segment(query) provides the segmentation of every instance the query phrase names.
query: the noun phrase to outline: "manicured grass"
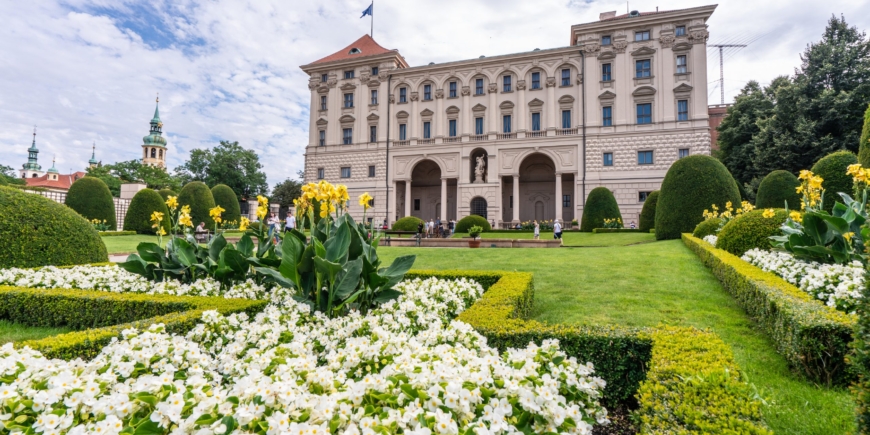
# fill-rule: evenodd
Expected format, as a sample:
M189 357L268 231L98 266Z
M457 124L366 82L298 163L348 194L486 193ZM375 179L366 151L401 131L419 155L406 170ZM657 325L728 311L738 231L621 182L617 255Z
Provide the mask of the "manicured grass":
M655 241L655 235L648 233L601 233L601 234L581 232L563 232L563 245L574 247L597 247L622 246ZM480 238L485 239L497 238L506 239L533 239L535 234L526 232L517 232L515 233L482 233ZM540 236L541 240L549 240L553 239L553 231L545 232L541 231ZM458 233L453 235L454 238L469 237L466 233Z
M68 328L60 327L39 327L27 326L10 322L6 320L0 320L0 344L43 338L72 331Z
M660 324L689 325L712 330L730 345L748 381L755 386L768 405L763 409L765 419L775 434L840 434L854 432L854 403L847 390L821 388L808 383L791 374L784 359L777 353L769 340L721 286L718 281L679 240L623 246L577 249L524 249L408 248L382 247L378 252L387 263L399 255L417 254L415 268L454 269L493 269L527 271L535 273L536 301L535 319L557 323L616 324L638 326L655 326ZM578 233L581 242L604 237L613 244L635 242L637 236L655 236L636 233L618 233L600 234Z
M106 247L109 254L134 253L138 244L144 242L158 243L158 237L150 235L130 235L128 236L113 236L101 237ZM168 238L169 237L164 237L164 243Z

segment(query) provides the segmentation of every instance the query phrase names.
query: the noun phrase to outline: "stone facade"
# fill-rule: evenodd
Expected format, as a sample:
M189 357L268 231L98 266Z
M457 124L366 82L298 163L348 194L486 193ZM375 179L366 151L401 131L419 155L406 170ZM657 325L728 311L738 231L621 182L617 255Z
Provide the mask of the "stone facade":
M503 226L529 220L580 220L587 193L599 185L613 189L626 223L637 220L646 193L658 189L669 166L682 155L711 153L707 108L706 23L716 6L706 6L681 10L627 15L603 14L601 21L571 26L571 46L415 67L410 67L396 50L384 49L367 35L335 54L301 67L310 76L311 106L310 135L306 153L305 181L326 180L347 185L353 197L367 191L376 199L368 215L378 222L412 215L427 219L458 219L473 212ZM361 217L362 210L353 199L350 212Z

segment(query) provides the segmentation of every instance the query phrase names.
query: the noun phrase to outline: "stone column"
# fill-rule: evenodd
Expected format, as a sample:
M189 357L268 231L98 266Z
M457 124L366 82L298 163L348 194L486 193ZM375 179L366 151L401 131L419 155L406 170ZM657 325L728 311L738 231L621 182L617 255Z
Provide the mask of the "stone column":
M392 195L391 195L389 207L388 211L387 222L391 225L396 220L397 202L398 197L397 186L397 182L394 180L390 182Z
M447 212L447 184L448 178L441 178L441 193L440 214L441 221L446 220Z
M497 91L498 87L497 83L491 83L489 89L489 107L487 108L486 115L489 119L489 128L488 133L497 133L501 131L498 127L497 119L500 112L497 106Z
M460 126L459 126L461 135L466 136L470 134L470 129L473 122L473 115L470 110L470 90L466 89L468 87L463 87L462 94L462 107L461 112L459 118Z
M444 103L443 94L443 90L440 89L435 91L436 105L436 109L435 120L433 128L431 137L433 138L446 136L443 122L444 114L443 101Z
M519 197L520 193L519 188L519 174L513 174L513 217L512 224L520 223L519 202L520 204Z
M520 83L519 81L517 87L518 91L518 95L517 104L515 108L515 112L517 120L517 125L515 131L523 131L527 130L526 120L528 109L526 105L525 96L526 83L523 81Z
M411 207L412 203L411 192L411 180L409 179L405 181L406 185L405 202L405 216L411 216Z
M495 220L497 225L503 222L504 216L504 208L505 206L503 198L503 183L504 185L503 179L500 175L498 178L499 187L498 188L498 219Z
M420 122L420 118L418 110L418 96L417 92L411 92L411 112L409 117L410 131L410 139L418 139L418 123Z
M546 87L547 85L548 110L546 116L546 126L548 130L555 129L557 124L557 104L555 96L555 77L548 77Z
M562 197L563 193L562 184L562 175L559 171L556 174L556 179L555 192L556 200L555 219L559 221L564 227L565 223L563 221L563 210Z

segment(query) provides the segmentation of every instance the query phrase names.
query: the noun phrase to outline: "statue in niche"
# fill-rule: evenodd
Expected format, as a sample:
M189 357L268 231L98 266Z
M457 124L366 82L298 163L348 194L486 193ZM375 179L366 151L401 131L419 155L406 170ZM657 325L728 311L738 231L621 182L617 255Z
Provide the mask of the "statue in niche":
M485 183L486 168L486 164L484 155L479 155L476 159L475 173L475 178L472 183Z

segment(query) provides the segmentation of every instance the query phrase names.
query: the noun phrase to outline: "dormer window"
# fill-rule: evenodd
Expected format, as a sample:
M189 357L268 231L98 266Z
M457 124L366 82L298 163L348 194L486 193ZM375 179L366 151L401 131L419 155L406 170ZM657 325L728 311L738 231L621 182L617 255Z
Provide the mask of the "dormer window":
M356 54L360 54L361 52L361 50L355 47L350 49L349 54L353 55Z

